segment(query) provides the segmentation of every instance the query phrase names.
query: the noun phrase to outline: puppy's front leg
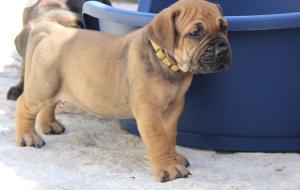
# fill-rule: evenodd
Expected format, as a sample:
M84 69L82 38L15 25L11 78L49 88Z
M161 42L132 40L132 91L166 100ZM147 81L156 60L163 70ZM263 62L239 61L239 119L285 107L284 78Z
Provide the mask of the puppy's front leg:
M137 121L138 127L140 133L146 148L151 166L153 170L156 180L163 182L176 179L176 178L187 177L189 174L189 172L184 165L178 164L175 160L172 151L171 143L164 129L161 121L162 117L162 114L160 110L156 108L153 104L143 102L135 104L134 110L134 114Z
M177 124L180 116L183 110L184 104L184 97L181 98L172 104L170 106L163 114L162 122L165 129L167 135L169 139L170 140L172 153L177 163L181 164L187 167L190 165L188 159L184 156L176 152L176 144L177 128Z

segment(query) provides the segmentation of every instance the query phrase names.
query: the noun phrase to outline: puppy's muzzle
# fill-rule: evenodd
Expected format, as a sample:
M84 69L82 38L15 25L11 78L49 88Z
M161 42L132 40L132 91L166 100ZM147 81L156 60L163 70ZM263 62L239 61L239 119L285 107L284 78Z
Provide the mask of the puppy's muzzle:
M230 45L226 39L220 38L216 38L208 43L203 49L204 49L198 60L197 64L192 67L191 72L195 74L201 73L204 74L216 72L224 70L228 68L230 64L231 60L231 50Z
M215 48L215 68L216 70L226 68L230 65L231 59L231 52L229 44L224 40L222 40L217 42L216 41Z

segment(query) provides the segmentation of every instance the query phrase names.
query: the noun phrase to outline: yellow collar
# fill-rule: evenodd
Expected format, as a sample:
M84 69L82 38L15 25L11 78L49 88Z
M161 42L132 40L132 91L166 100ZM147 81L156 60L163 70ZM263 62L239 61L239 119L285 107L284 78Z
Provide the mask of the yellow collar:
M158 59L160 59L162 62L163 63L166 65L167 65L168 68L175 72L178 72L179 70L178 66L170 62L166 56L164 52L160 47L161 46L159 46L151 40L150 41L150 42L152 46L155 51L155 53Z

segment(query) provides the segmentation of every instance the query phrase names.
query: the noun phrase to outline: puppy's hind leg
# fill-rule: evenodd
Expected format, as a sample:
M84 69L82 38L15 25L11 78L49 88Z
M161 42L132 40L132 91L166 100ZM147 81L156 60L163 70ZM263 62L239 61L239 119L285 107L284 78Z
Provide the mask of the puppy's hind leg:
M17 102L16 109L16 145L19 146L30 146L34 147L39 148L44 145L45 145L45 143L35 130L35 121L37 113L37 111L32 111L26 103L23 95L21 95Z
M32 146L38 148L46 144L43 140L35 130L35 125L36 117L40 111L43 119L41 121L45 123L45 121L53 121L54 117L55 102L54 98L56 89L54 85L53 89L43 84L43 82L38 75L34 72L31 73L29 71L30 67L27 67L29 75L29 77L25 78L25 86L23 94L18 98L16 108L16 142L17 146ZM48 84L56 84L58 80L54 77L48 81ZM44 69L39 69L39 74L43 73L44 73ZM44 115L48 115L45 113L53 113L47 117ZM45 74L41 75L45 77Z
M55 116L55 112L56 104L52 104L52 105L46 107L41 110L38 115L38 125L41 130L44 134L60 134L64 132L65 131L65 127L58 121L56 120Z

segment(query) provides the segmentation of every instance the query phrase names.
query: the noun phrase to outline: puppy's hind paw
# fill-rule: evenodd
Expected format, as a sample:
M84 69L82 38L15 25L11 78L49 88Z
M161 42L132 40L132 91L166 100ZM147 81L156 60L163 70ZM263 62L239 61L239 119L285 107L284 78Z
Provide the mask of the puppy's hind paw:
M40 126L42 132L47 135L56 135L64 133L65 129L65 128L60 122L56 121L55 122L47 123L42 124L42 126Z

